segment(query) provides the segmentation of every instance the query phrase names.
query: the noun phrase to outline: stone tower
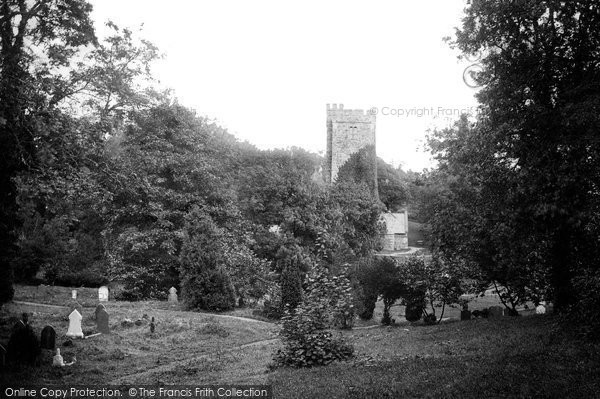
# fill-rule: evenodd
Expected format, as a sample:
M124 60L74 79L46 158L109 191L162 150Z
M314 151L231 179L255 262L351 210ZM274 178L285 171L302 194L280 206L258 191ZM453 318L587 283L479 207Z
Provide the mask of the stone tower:
M326 182L331 183L336 181L341 170L346 175L351 174L355 180L365 181L377 197L377 163L375 147L376 139L376 116L363 110L352 110L344 109L343 105L327 104L327 149L324 170L324 178ZM347 162L346 169L342 169ZM349 166L353 170L347 170Z

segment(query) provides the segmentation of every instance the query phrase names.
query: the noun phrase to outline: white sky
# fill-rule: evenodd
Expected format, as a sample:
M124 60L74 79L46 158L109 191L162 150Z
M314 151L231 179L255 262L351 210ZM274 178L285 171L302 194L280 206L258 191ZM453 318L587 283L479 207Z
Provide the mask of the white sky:
M324 153L326 144L326 103L342 103L346 109L377 107L377 151L379 156L395 166L401 164L406 169L418 170L430 166L429 155L422 150L427 128L448 124L448 114L456 120L459 110L475 106L474 90L463 83L462 74L468 63L457 59L458 53L441 40L445 36L452 35L459 24L465 0L359 1L201 0L91 0L94 7L93 15L99 35L103 34L105 21L111 18L118 26L135 28L144 23L143 36L156 44L166 58L157 63L154 71L161 84L174 89L179 102L216 121L238 137L262 148L298 146L317 153Z

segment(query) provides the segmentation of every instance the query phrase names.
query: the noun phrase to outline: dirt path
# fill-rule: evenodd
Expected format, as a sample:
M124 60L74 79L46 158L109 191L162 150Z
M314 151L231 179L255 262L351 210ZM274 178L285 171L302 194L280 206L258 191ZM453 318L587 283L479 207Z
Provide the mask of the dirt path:
M110 381L109 384L123 384L134 383L138 381L144 381L153 374L164 373L172 371L179 367L185 366L193 362L198 362L204 359L208 359L218 354L215 352L212 352L179 360L155 367L142 372L126 375ZM221 356L235 352L246 348L260 346L265 346L279 341L279 338L274 338L270 339L266 339L251 342L230 348L217 355Z

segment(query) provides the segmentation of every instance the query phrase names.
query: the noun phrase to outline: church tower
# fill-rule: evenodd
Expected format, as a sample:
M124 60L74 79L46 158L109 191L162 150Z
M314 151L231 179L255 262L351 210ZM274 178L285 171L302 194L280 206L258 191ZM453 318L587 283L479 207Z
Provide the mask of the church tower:
M364 181L377 197L377 162L375 146L376 142L376 116L363 110L354 110L344 109L342 104L327 104L327 149L324 170L324 180L329 183L336 182L338 178L351 179L355 181Z

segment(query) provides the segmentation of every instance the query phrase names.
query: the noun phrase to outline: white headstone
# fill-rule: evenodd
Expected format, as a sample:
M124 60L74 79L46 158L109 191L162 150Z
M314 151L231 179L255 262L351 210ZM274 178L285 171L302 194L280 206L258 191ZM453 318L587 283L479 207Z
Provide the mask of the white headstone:
M99 301L102 302L108 301L109 297L109 292L108 287L104 286L102 286L98 289L98 293Z
M77 299L77 290L72 290L72 299Z
M75 309L69 316L69 325L68 330L66 334L69 337L74 337L83 338L84 336L81 326L82 315Z
M544 305L540 304L536 307L536 314L545 314L546 312L546 307Z
M168 301L171 302L178 302L177 291L177 290L175 287L171 287L169 290Z

